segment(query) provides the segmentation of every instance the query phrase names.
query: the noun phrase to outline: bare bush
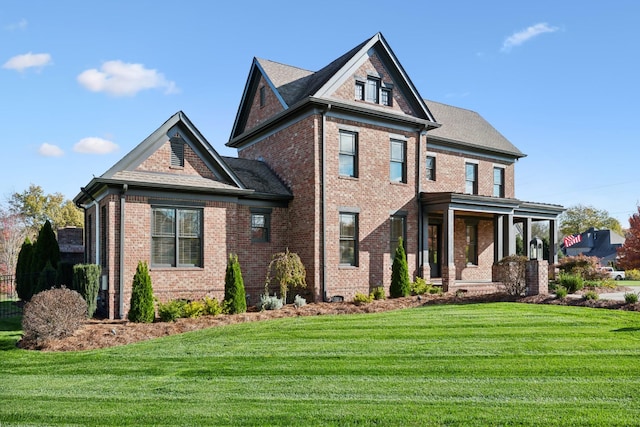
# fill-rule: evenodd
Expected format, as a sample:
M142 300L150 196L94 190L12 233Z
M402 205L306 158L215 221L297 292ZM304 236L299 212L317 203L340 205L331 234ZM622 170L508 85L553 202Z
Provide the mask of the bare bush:
M511 255L504 258L497 263L495 267L496 280L502 283L505 288L505 290L509 295L520 296L524 295L526 292L526 266L527 258L523 256Z
M39 346L49 340L64 338L70 336L83 325L87 318L87 304L79 293L63 287L44 291L35 295L25 306L22 322L24 335L22 340Z

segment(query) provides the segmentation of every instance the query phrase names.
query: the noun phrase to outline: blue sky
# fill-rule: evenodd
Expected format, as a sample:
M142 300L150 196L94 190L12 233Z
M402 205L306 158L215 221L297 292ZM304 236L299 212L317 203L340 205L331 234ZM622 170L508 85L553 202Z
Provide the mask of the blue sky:
M0 201L34 183L48 193L60 192L71 200L93 176L102 174L177 111L183 110L221 155L236 155L226 146L253 56L316 71L380 30L424 98L477 111L528 156L516 164L516 197L522 200L567 205L583 204L606 210L625 227L640 202L639 143L640 58L638 54L640 2L617 0L601 3L548 1L524 2L502 1L328 1L312 3L294 1L240 2L140 0L136 1L0 1L0 91L4 106L2 115L3 153L0 169Z

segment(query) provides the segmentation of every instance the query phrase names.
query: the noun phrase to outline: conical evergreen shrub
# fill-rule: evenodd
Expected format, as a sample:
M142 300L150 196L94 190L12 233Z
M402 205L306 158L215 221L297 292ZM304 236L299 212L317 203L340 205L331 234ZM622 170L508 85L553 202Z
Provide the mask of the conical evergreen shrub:
M43 291L52 289L56 287L56 270L49 261L45 266L39 274L37 279L36 290L34 293L34 295Z
M225 277L225 288L224 307L229 314L245 313L247 309L245 289L240 266L237 255L230 254Z
M34 245L30 274L32 294L33 295L43 290L38 285L40 274L49 262L52 266L57 266L60 259L60 252L58 243L50 222L47 220L40 230L38 236L37 240Z
M402 238L400 238L398 244L392 266L392 272L391 283L389 292L391 298L405 297L410 295L411 288L411 284L409 276L407 260Z
M29 238L27 237L22 245L18 256L15 273L16 289L19 298L23 301L28 301L32 298L31 285L31 267L34 247Z
M89 318L92 318L97 308L97 299L99 288L101 269L100 265L92 264L78 264L73 266L72 275L72 289L78 292L83 297L87 304L87 314Z
M133 280L131 297L130 302L130 309L128 313L128 318L130 322L145 323L150 323L154 321L155 317L155 312L151 280L148 269L147 263L143 261L139 261Z

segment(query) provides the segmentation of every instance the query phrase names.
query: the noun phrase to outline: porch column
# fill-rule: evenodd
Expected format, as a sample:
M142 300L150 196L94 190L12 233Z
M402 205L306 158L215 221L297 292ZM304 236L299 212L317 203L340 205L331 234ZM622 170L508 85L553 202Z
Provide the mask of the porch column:
M443 243L442 276L442 284L444 292L448 292L450 288L455 284L456 271L454 253L454 210L449 208L444 211L443 218L443 229L444 239Z
M422 217L422 224L421 234L422 238L421 243L421 261L420 259L422 277L427 280L431 277L429 261L429 224L427 211L423 210Z
M504 248L503 257L515 254L515 239L513 231L513 214L508 214L503 216L503 244Z
M550 266L557 264L558 260L557 247L558 249L558 221L553 219L549 221L549 262ZM549 268L553 271L552 267ZM553 274L550 275L553 276Z
M495 215L494 220L494 264L501 260L504 256L504 244L503 232L504 234L503 225L503 215Z
M530 253L529 243L533 237L532 234L532 220L529 218L524 218L523 223L524 223L523 230L523 245L524 255L529 259Z

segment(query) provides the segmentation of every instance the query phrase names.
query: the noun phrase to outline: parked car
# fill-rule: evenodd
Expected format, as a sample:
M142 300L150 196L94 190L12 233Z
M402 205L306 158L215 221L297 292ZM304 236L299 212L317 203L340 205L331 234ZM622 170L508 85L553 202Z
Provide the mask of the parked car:
M615 280L620 280L625 279L625 271L617 270L616 270L612 267L599 267L598 270L605 273L609 274L609 277Z

